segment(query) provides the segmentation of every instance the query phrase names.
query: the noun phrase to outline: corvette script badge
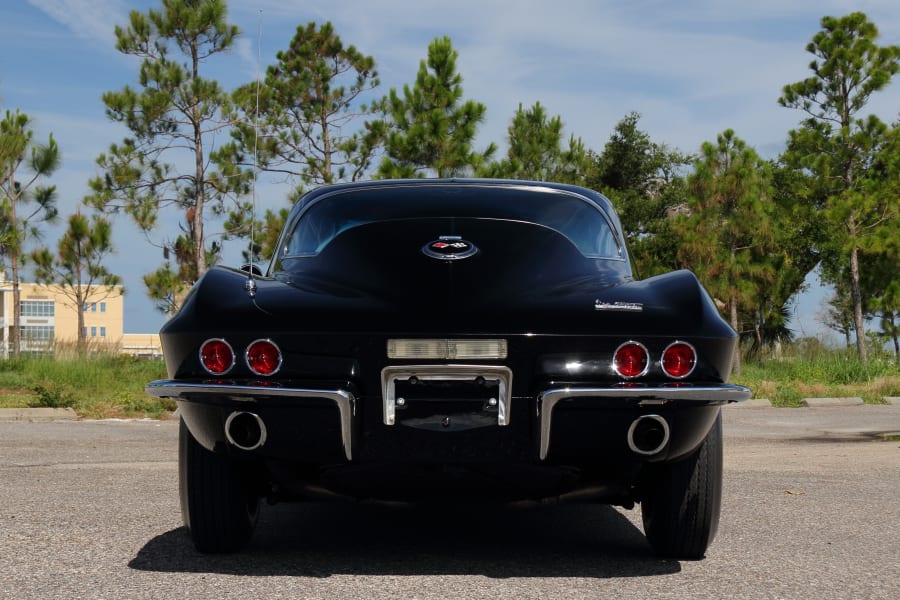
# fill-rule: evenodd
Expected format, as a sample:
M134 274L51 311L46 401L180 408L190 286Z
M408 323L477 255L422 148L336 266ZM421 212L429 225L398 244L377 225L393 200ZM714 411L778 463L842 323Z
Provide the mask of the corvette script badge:
M441 260L450 261L462 259L470 257L474 255L478 252L478 248L470 242L464 240L459 236L440 236L439 239L428 243L422 248L422 252L427 256Z
M644 304L631 302L613 302L611 303L603 302L598 299L595 302L594 309L600 311L638 312L642 312Z

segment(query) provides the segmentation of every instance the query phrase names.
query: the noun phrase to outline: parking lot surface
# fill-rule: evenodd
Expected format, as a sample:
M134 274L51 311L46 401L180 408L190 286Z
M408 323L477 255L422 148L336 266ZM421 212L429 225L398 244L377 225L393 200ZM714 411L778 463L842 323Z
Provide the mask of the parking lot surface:
M725 409L725 495L720 533L703 561L664 561L652 555L640 529L640 511L599 506L575 505L517 508L476 505L442 507L344 503L264 506L256 536L247 551L223 557L196 554L181 524L177 490L177 421L0 422L0 597L7 598L537 598L897 598L900 582L900 440L900 405L814 409Z

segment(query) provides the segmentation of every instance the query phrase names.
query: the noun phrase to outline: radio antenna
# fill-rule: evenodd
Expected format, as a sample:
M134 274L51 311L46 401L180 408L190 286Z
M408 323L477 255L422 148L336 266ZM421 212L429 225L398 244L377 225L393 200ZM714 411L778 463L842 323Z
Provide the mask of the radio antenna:
M255 109L253 121L254 133L253 160L252 172L251 193L252 210L250 222L250 264L248 270L248 278L245 284L245 290L251 299L255 299L257 287L254 277L255 266L254 262L255 254L255 242L254 229L256 210L256 188L258 173L258 161L259 115L261 80L261 46L262 24L262 11L260 8L258 18L256 91L255 96Z

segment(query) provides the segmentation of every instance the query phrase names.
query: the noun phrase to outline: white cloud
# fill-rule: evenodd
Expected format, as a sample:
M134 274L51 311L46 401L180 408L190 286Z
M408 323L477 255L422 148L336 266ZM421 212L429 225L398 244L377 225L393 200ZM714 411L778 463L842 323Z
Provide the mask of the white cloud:
M552 114L561 114L570 131L583 137L589 145L601 147L615 122L633 109L643 113L646 123L660 123L660 133L673 136L663 141L690 151L728 126L755 144L772 148L784 141L786 123L795 123L801 118L776 104L783 85L807 76L808 55L803 51L824 14L841 15L851 11L840 0L784 2L777 0L744 1L694 0L673 4L659 0L638 0L630 3L578 1L552 4L535 0L514 2L467 0L451 3L428 0L417 2L414 11L407 0L384 1L367 10L354 1L315 1L298 4L269 0L231 2L233 16L256 20L262 9L264 45L284 47L296 23L331 20L342 39L376 56L385 90L413 81L420 60L425 57L428 42L438 35L449 34L460 54L459 70L463 75L466 96L488 104L488 122L483 126L481 138L501 140L518 102L528 105L540 100ZM860 5L879 25L895 23L898 10L873 1Z
M107 47L111 47L115 44L114 26L126 23L128 13L123 0L28 0L31 5L40 10L59 23L67 28L80 38L96 42Z

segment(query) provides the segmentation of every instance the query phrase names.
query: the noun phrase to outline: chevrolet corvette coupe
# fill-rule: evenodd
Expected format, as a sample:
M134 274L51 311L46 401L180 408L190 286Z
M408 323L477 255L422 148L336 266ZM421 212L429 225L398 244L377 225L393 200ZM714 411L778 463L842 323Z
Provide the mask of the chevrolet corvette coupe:
M651 547L663 557L702 559L717 530L722 492L722 405L748 399L748 389L727 383L737 339L691 271L678 271L642 280L633 275L621 225L608 199L592 190L562 184L471 179L419 180L342 183L310 191L294 205L267 268L210 268L160 332L169 379L147 383L149 395L176 399L180 414L179 473L182 516L196 546L202 552L234 552L250 542L261 499L298 501L336 497L417 502L474 499L489 501L577 501L641 507L644 530Z

